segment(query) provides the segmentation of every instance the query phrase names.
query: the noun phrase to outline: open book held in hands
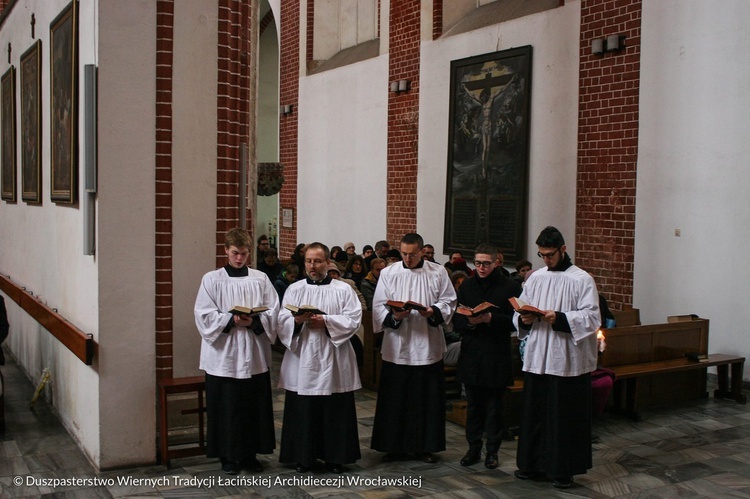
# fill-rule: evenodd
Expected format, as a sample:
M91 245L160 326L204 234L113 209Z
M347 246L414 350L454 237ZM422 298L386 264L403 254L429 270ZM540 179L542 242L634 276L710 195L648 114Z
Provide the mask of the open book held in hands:
M530 305L515 297L511 297L509 300L515 311L521 314L530 314L542 317L545 315L545 312L535 307Z
M232 314L239 315L255 316L270 309L266 306L251 307L247 307L236 305L228 312Z
M470 307L463 305L459 304L456 310L456 313L469 317L476 317L488 312L493 308L498 308L497 306L489 302L486 301L474 307Z
M326 313L320 310L316 307L309 305L303 305L298 307L293 305L288 304L284 307L292 313L292 315L297 316L307 313L311 313L315 315L326 315Z
M388 300L385 305L389 310L394 311L415 310L419 311L423 311L427 310L427 307L419 303L411 301L402 301Z

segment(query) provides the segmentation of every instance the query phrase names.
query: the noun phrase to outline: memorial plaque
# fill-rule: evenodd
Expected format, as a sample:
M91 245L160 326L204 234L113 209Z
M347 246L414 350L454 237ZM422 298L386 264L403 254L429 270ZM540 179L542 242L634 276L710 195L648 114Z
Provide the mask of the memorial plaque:
M504 253L506 261L514 261L525 257L524 241L528 169L528 139L532 48L528 46L451 62L451 91L444 247L445 255L457 250L469 257L478 243L487 242L496 245Z

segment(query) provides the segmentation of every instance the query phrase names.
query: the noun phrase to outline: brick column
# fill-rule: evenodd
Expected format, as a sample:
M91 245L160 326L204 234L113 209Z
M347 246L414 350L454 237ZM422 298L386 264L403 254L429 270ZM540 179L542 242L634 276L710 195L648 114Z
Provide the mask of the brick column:
M155 310L156 378L160 379L172 377L173 358L173 291L172 258L172 93L174 6L174 0L157 0L156 59L156 110L155 123L156 127L155 190L155 281L156 297Z
M420 31L421 21L419 0L392 0L390 4L389 57L389 82L405 79L411 81L411 90L400 93L389 93L388 106L387 187L387 202L386 223L387 239L394 245L405 233L416 231L417 200L419 83Z
M600 290L615 309L632 305L636 188L636 175L639 122L640 38L642 0L618 0L603 2L596 0L581 0L578 155L576 242L576 263L594 275ZM614 34L626 34L625 50L597 55L591 54L591 40Z
M217 192L216 235L216 267L226 264L226 256L223 250L225 231L240 225L240 196L246 195L245 186L240 186L240 170L244 165L240 165L241 143L246 143L250 148L249 126L251 99L249 92L250 81L248 74L248 54L253 52L248 50L251 10L247 2L239 0L220 0L218 15L218 48L217 143ZM252 221L252 213L247 213L248 220ZM252 233L252 223L248 223L248 229Z
M293 113L280 116L279 145L279 153L280 161L284 166L285 181L279 195L280 210L293 208L293 228L279 227L279 258L289 258L297 243L297 224L298 214L297 197L298 175L298 101L299 87L300 9L298 1L281 1L280 10L280 105L293 105ZM310 19L308 27L308 45L312 46L312 22ZM312 0L308 0L308 5L312 4Z

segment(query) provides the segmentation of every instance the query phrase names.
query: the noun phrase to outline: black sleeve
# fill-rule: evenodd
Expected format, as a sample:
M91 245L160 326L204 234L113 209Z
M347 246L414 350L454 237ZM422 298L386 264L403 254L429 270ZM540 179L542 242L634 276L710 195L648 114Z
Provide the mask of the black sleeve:
M556 316L555 321L552 326L552 329L559 332L568 333L572 333L570 325L564 312L556 312Z
M263 325L260 319L260 316L256 316L253 321L251 325L250 329L254 334L259 335L264 334L265 330Z
M227 334L230 332L233 327L235 327L234 319L234 315L231 315L229 321L222 331L222 333Z
M434 304L431 308L433 311L433 315L428 318L428 322L431 326L436 327L445 322L441 312Z
M393 313L389 312L383 322L383 327L393 329L398 329L401 324L402 321L396 321L393 317Z

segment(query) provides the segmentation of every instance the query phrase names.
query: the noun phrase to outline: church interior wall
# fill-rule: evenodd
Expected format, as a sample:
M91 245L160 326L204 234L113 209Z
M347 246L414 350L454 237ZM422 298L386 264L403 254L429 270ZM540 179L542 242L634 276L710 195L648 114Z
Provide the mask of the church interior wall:
M20 0L13 6L0 29L0 41L3 47L12 47L10 64L4 49L0 73L5 73L11 64L16 68L16 121L17 141L16 202L0 205L0 232L3 243L0 253L0 271L22 286L85 332L93 334L95 341L101 341L98 302L99 263L97 257L83 255L83 235L84 219L80 203L70 205L53 203L50 198L50 38L49 25L68 4L69 0ZM35 381L40 379L43 368L49 368L52 382L43 394L51 401L65 426L93 461L99 450L99 374L96 366L86 366L63 345L6 296L11 332L6 343L28 376ZM20 58L37 40L41 40L41 113L42 117L41 204L28 204L21 199L21 153ZM79 83L83 78L83 65L96 63L96 2L82 2L79 6ZM83 165L83 119L79 119L79 165ZM78 100L79 117L83 115L84 102ZM33 39L30 21L33 12L35 21ZM78 193L83 192L82 180L79 175Z
M527 45L533 46L530 134L528 213L526 246L529 258L535 252L534 241L539 231L547 225L556 225L566 237L568 251L574 254L575 243L578 79L578 59L580 2L568 1L565 6L454 36L422 42L420 74L420 95L419 174L417 204L417 226L421 235L435 246L438 254L442 252L446 189L450 90L450 61Z
M347 241L353 241L359 252L364 244L372 244L386 235L385 219L386 205L387 90L388 56L381 56L300 79L299 90L299 153L297 233L299 242L318 240L331 245L341 245Z
M99 275L100 338L98 355L100 426L99 430L100 454L94 463L102 468L153 462L156 436L155 379L155 194L156 22L156 3L148 0L100 0L99 5L99 214L98 251Z
M258 124L257 153L258 162L279 162L279 56L278 33L275 24L270 24L260 36L259 42L258 97ZM263 234L269 235L268 224L273 222L274 217L278 225L279 198L277 194L272 196L259 196L257 202L257 211L255 231L256 236ZM283 258L289 255L279 255Z
M196 329L193 312L196 293L204 273L215 268L216 195L217 133L217 86L218 0L184 0L176 3L174 11L173 90L173 126L172 147L173 189L172 205L173 297L173 375L177 377L199 375L200 337Z
M708 1L644 0L643 7L639 152L637 187L634 285L634 306L640 309L643 323L662 322L667 315L694 313L711 320L708 350L750 356L748 333L738 319L750 279L746 255L750 242L750 208L747 202L750 177L747 160L750 155L750 120L747 113L750 60L746 57L750 32L746 21L750 16L750 4L740 0L723 1L721 10ZM746 364L744 378L748 379L750 371Z

